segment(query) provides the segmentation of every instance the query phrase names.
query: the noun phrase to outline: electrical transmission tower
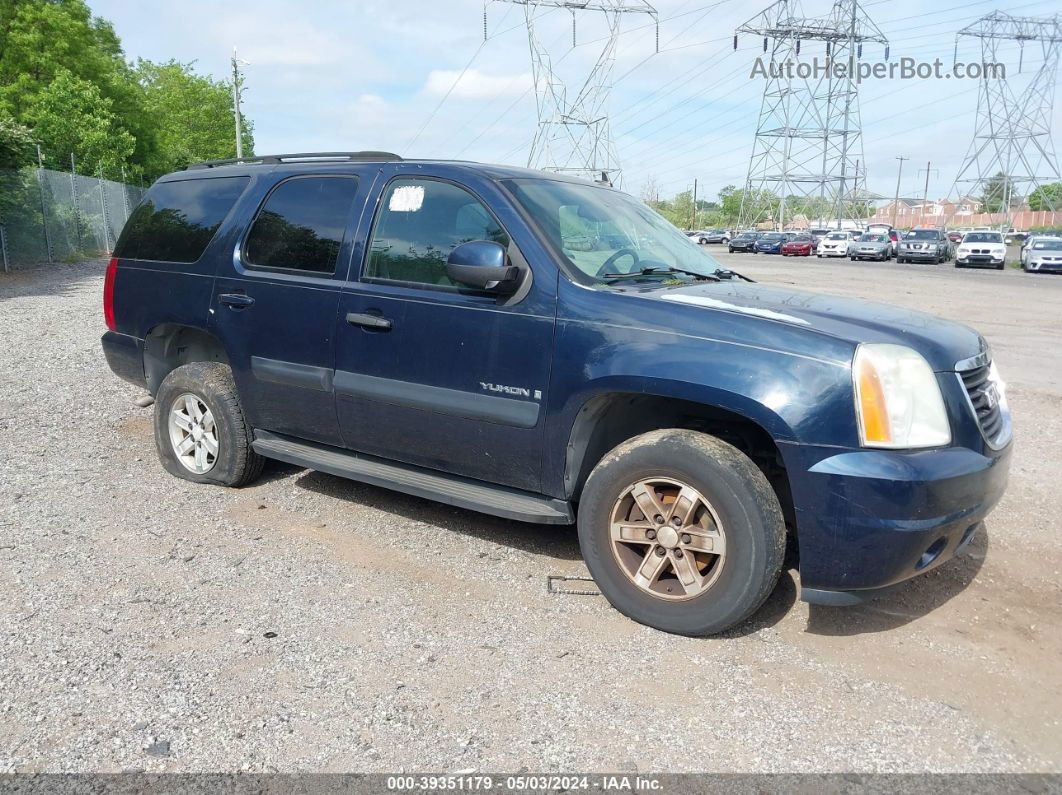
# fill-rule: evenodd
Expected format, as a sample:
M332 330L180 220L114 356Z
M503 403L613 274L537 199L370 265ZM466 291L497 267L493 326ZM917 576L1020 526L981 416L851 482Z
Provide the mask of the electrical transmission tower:
M1026 45L1037 45L1043 57L1039 68L1023 86L1018 87L1007 72L1002 75L984 70L980 84L974 137L952 188L958 199L971 194L983 199L986 212L1003 214L1001 224L1006 224L1012 206L1045 184L1061 180L1051 134L1051 123L1055 83L1062 40L1062 16L1042 17L1016 17L996 10L959 31L956 37L956 49L961 35L981 38L982 64L1002 64L1000 50L1009 42L1018 42L1023 57ZM1045 203L1051 211L1062 209L1062 203L1047 191L1041 191Z
M644 0L498 0L524 6L531 56L538 115L538 125L528 158L529 167L582 176L592 180L619 184L620 168L609 124L607 101L612 85L612 74L620 32L620 18L626 14L646 14L658 25L656 9ZM555 68L555 62L536 28L536 14L542 7L568 9L572 15L572 47L576 47L576 15L581 12L599 12L605 20L606 36L594 42L602 43L597 59L577 91L571 92Z
M764 56L760 64L768 71L740 213L740 223L747 227L769 219L780 230L796 211L810 216L822 223L824 218L835 218L839 228L841 217L865 206L866 198L856 71L865 42L882 43L888 58L888 40L854 0L836 0L827 16L806 17L798 0L780 0L736 29L733 48L737 49L738 34L754 34L763 38ZM824 51L817 52L826 68L815 71L812 63L799 61L802 46L815 42L824 43Z

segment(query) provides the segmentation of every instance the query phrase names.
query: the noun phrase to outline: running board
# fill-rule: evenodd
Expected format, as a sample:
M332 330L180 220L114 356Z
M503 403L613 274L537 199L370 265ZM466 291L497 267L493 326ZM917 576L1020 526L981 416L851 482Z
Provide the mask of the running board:
M573 524L574 518L569 503L526 492L362 454L333 447L297 440L263 431L255 431L254 450L263 456L292 464L451 505L518 521L553 524Z

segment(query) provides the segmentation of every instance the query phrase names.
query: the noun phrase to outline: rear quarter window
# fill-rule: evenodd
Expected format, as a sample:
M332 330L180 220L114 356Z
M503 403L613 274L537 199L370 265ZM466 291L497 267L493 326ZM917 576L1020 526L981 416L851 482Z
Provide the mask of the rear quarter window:
M248 178L244 176L173 181L154 184L130 216L115 247L114 257L190 264L199 260L223 221L247 186Z

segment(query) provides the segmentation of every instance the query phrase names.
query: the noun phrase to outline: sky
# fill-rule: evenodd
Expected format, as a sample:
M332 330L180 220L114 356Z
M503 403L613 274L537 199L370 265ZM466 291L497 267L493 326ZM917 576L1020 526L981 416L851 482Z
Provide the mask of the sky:
M129 58L194 62L195 70L219 78L228 76L233 45L245 61L244 114L253 121L257 153L371 149L395 152L406 157L433 157L526 165L537 117L523 7L498 0L487 0L487 41L483 41L484 0L302 0L180 0L89 0L94 13L111 20ZM738 0L653 0L659 19L659 53L655 49L656 31L645 14L624 15L607 106L626 191L638 194L651 176L665 197L688 189L697 178L699 197L713 199L722 187L745 183L765 82L750 74L763 41L746 34L733 50L733 30L768 6ZM868 190L892 197L902 156L901 196L922 196L928 169L930 198L947 196L972 139L978 98L977 80L890 79L864 81L859 90L863 156ZM996 9L1020 16L1057 13L1057 2L869 0L861 5L890 41L890 59L952 60L957 30ZM551 51L555 70L568 85L579 86L597 55L604 29L599 14L579 12L572 48L572 15L556 8L541 15L536 28ZM1041 63L1039 50L1026 48L1018 74L1019 52L1016 44L1003 50L1011 83L1019 89ZM980 61L980 40L963 36L957 52L959 61ZM827 14L830 0L802 0L809 15ZM884 58L878 44L867 44L863 58ZM1062 108L1056 107L1052 128L1062 130Z

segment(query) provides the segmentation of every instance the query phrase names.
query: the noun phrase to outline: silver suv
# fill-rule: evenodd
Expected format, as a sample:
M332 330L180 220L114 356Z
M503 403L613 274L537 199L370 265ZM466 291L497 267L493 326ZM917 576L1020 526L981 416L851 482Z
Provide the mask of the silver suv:
M951 258L951 244L943 230L933 228L914 228L907 232L897 245L896 258L898 263L917 261L929 261L937 264L947 261Z

